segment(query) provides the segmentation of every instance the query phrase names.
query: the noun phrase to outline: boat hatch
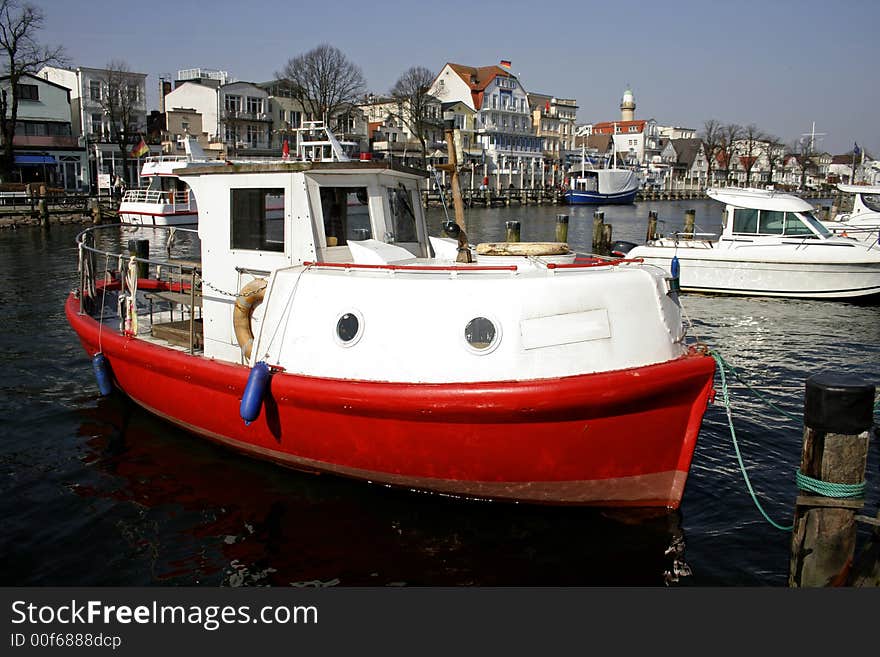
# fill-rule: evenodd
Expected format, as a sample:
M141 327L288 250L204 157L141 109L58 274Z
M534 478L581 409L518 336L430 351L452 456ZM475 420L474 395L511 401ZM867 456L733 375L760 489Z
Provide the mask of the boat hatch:
M792 236L815 239L819 236L826 238L831 237L831 233L810 213L802 212L787 212L776 210L761 210L753 208L735 208L733 212L733 234L744 235L769 235Z

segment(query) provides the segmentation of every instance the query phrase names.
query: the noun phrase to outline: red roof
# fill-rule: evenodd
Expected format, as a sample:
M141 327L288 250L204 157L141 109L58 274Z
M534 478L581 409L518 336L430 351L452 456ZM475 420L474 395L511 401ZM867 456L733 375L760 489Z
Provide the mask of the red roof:
M479 110L482 106L483 98L486 87L498 76L516 78L510 72L501 67L496 65L484 67L473 67L451 63L446 64L457 74L461 77L464 82L470 87L475 109Z
M602 122L593 124L592 130L593 134L615 134L615 125L619 128L618 132L622 134L629 133L642 133L647 122L644 120L634 120L632 121L622 121ZM635 126L637 129L633 131L628 130L630 126Z

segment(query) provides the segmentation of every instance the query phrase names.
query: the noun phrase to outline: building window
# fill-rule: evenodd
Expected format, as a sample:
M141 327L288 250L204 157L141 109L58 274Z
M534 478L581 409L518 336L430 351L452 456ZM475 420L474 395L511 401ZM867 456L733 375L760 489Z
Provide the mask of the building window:
M249 144L252 148L256 148L258 146L259 134L259 127L252 125L247 125L247 140Z
M89 82L89 89L90 99L94 101L100 101L102 96L101 93L101 82L97 80L93 80Z
M127 88L128 98L131 103L138 103L140 98L139 89L138 85L134 84L130 84Z
M241 110L241 97L233 95L227 95L224 100L224 106L226 110L232 112L236 112Z
M253 114L258 114L262 112L262 99L257 97L252 97L248 96L246 101L247 103L247 112Z
M20 100L25 100L38 101L39 99L38 86L29 84L17 84L17 95Z
M93 113L91 116L91 133L95 135L101 135L103 131L103 115L99 113Z

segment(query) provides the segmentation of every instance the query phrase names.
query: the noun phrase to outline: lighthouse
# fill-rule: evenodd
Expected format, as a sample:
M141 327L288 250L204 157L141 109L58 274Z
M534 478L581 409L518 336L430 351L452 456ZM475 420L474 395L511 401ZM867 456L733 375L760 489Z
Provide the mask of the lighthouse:
M634 121L634 113L636 106L633 93L631 89L628 86L625 91L620 105L621 115L621 121Z

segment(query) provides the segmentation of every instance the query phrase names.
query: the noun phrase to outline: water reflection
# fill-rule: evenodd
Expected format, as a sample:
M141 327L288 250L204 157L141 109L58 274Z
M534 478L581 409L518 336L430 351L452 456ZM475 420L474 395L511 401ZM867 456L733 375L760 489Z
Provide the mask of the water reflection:
M173 428L116 396L102 399L81 425L86 450L82 457L95 474L71 488L83 501L108 500L128 511L109 528L130 562L117 583L180 584L332 586L451 585L509 586L634 585L678 584L690 574L684 559L680 514L672 513L560 508L466 501L292 471L234 454Z

